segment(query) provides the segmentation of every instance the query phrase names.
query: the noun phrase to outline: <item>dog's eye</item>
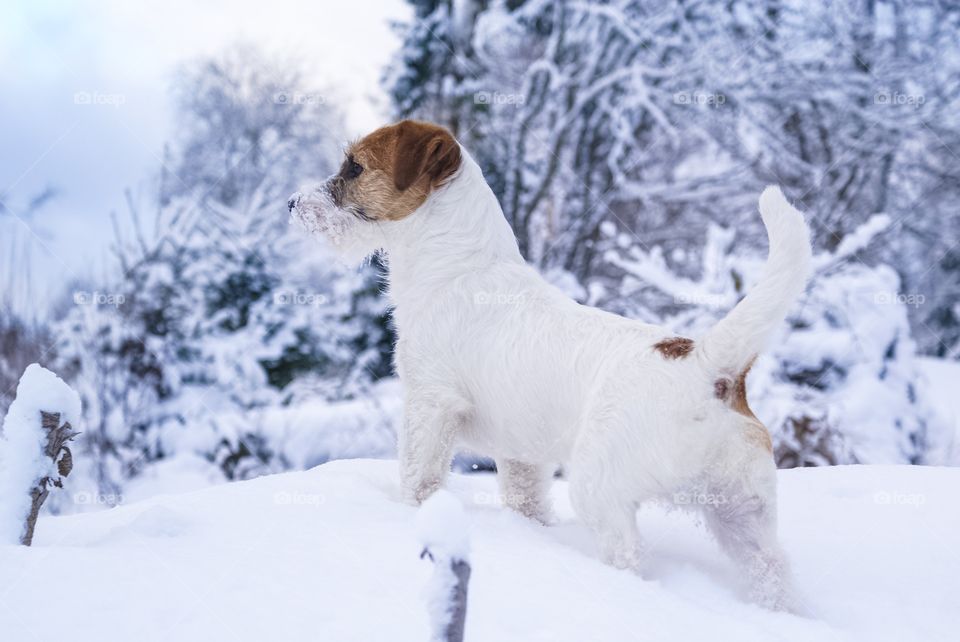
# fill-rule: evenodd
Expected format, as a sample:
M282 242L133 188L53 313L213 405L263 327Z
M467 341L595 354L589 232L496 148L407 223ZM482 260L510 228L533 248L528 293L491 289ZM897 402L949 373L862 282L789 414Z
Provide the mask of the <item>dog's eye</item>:
M360 176L364 168L356 162L351 158L350 158L347 165L345 175L346 179L354 179Z

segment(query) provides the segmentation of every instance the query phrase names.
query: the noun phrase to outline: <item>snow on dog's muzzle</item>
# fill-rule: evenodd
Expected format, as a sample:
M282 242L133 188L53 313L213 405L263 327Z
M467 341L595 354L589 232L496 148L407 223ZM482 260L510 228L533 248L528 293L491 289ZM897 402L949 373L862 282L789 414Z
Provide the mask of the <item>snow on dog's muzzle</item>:
M299 192L295 192L288 200L287 203L288 211L292 212L299 202L303 195Z
M306 194L298 192L292 195L287 202L291 223L295 223L307 232L315 235L319 234L325 236L335 245L341 245L348 226L351 222L349 215L336 205L329 191L324 185Z

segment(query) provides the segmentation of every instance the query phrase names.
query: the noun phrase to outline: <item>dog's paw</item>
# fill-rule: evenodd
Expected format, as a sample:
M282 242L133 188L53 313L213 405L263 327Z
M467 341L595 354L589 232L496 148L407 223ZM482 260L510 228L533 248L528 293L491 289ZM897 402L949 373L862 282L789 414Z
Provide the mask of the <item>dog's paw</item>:
M552 509L548 504L525 497L522 501L505 501L504 504L511 510L529 519L537 522L545 526L551 526L555 521L555 516Z
M414 483L404 483L401 490L401 498L403 502L413 506L419 506L442 486L440 480L430 480L428 481L422 481Z
M754 577L749 595L750 601L768 610L787 613L799 616L810 616L809 610L804 602L796 592L788 578L780 574L766 574L759 577Z
M601 558L603 562L618 569L631 571L643 578L646 567L646 554L642 544L620 541L614 542L608 541L602 545Z
M769 610L773 611L786 613L800 617L812 618L813 615L806 603L792 590L787 589L771 595L769 594L754 600L759 605Z

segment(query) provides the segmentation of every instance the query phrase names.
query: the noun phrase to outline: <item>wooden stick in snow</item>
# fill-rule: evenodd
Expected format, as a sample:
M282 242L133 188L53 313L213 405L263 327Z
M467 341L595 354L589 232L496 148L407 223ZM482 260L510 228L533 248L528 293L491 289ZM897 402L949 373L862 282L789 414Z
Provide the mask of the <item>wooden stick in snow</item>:
M429 550L425 548L421 554L421 559L426 557L435 563L449 563L449 568L446 572L451 574L455 580L450 588L447 600L447 614L448 619L439 640L443 642L462 642L464 638L465 623L467 606L468 585L471 572L471 566L466 560L451 558L437 562ZM440 568L436 573L445 573Z
M51 485L62 489L62 478L68 476L72 469L72 452L66 444L79 433L74 432L69 422L60 424L60 413L52 413L41 411L41 425L47 436L44 452L56 465L58 476L54 477L46 476L39 480L36 486L30 490L31 508L26 520L24 529L21 539L21 544L31 546L36 522L41 506L48 496Z
M432 642L463 642L467 608L468 585L471 573L469 558L469 536L466 515L460 503L450 492L440 489L424 502L417 515L417 525L423 547L421 558L428 557L434 564L434 571L427 590L428 609L431 621Z

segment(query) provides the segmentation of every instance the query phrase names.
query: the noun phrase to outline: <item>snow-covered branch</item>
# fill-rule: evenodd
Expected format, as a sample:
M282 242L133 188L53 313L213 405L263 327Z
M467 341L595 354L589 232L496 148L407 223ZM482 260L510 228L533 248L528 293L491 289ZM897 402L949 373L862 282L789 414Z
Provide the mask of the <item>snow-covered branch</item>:
M623 256L620 251L610 249L604 256L607 261L640 281L645 286L651 287L671 298L678 305L695 305L717 310L729 308L736 302L737 294L729 285L729 271L724 263L734 238L734 230L711 226L708 231L707 243L702 255L703 275L699 281L677 275L668 265L660 248L643 249L631 244L627 249L627 256ZM629 244L629 239L624 238L623 244Z
M851 233L846 235L835 249L831 252L818 253L813 260L814 271L823 271L842 262L863 250L878 236L887 230L892 222L887 214L874 214Z

